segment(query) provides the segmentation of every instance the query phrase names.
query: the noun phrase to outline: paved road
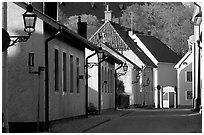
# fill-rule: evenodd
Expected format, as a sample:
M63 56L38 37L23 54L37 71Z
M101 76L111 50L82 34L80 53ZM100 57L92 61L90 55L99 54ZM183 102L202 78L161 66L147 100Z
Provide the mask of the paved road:
M163 109L159 110L155 109L151 110L145 109L134 109L130 111L132 112L120 117L116 118L109 121L87 131L85 132L92 133L194 133L198 133L202 132L202 116L194 113L191 111L187 109Z

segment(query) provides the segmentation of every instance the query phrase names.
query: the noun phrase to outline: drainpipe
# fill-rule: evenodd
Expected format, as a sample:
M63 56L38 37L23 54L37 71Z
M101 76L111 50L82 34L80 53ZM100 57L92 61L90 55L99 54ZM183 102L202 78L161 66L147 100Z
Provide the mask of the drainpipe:
M115 108L114 108L116 112L117 108L117 70L121 68L123 64L122 64L116 69L115 70L115 75L114 73L115 77Z
M62 27L60 25L58 32L54 35L45 40L45 131L49 131L49 63L48 48L49 44L48 43L59 35L62 31Z
M88 59L96 54L98 52L96 52L92 54L87 57L86 56L85 63L85 68L86 72L85 70L86 76L86 83L85 96L85 114L87 119L88 117Z
M194 43L194 94L195 92L194 97L194 101L193 105L195 110L199 110L199 106L201 105L201 94L200 79L200 69L201 71L200 66L200 48L201 50L200 43L200 25L196 25L194 24L194 35L196 36L195 39L197 43ZM199 6L195 1L194 4L195 5L199 8L199 13L197 14L202 13L201 8L200 4ZM198 31L199 32L195 33L195 26L196 28L198 26ZM196 51L198 51L197 54L198 52L197 56L198 55L197 62L196 60ZM196 65L195 60L197 63L198 63L197 66L196 68ZM196 69L197 71L197 77L196 74ZM196 76L197 78L197 82L196 81ZM196 89L196 84L197 84L197 88ZM198 47L195 46L197 45ZM195 23L195 19L194 22Z

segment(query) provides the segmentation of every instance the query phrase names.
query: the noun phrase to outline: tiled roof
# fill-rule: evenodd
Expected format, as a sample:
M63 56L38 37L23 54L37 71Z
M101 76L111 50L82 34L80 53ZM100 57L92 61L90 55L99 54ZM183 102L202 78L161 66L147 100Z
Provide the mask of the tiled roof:
M130 48L140 59L143 63L149 66L153 67L157 67L151 60L137 45L129 36L128 33L127 28L124 27L119 25L120 24L112 23L111 23L114 28L123 40Z
M144 35L136 34L137 36L141 41L147 48L158 61L158 62L173 63L177 63L181 58L173 51L166 45L158 39L156 37L148 35Z

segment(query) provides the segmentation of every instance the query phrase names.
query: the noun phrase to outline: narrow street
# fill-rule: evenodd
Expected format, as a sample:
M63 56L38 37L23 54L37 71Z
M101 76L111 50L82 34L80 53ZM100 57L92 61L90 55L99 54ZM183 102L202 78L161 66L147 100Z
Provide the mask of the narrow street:
M188 109L153 109L155 110L147 109L133 109L131 112L124 115L111 120L87 131L85 132L92 133L201 133L202 131L202 115L197 114L199 113L194 113Z

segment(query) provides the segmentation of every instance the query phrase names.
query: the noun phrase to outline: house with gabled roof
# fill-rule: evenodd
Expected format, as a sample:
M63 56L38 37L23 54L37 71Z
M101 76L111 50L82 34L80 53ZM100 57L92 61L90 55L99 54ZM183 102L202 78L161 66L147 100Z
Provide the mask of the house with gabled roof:
M135 71L135 66L134 66L129 63L128 64L129 67L127 73L123 76L120 77L123 81L125 85L125 92L129 94L130 96L130 105L138 104L143 105L154 105L154 99L153 94L154 96L153 87L153 68L157 66L151 61L151 60L135 43L128 34L127 28L123 27L116 23L112 22L111 11L109 11L107 7L105 12L104 10L105 16L105 21L104 23L89 40L94 43L97 43L99 39L98 40L98 35L101 35L103 41L106 46L114 49L119 53L123 55L133 62L134 63L140 68L140 71L136 70ZM140 77L140 79L137 78Z
M169 97L169 92L164 92L164 94L160 94L162 93L162 88L161 90L161 91L158 91L157 86L161 86L163 88L165 87L169 87L176 88L177 86L177 74L175 69L173 68L180 59L180 57L168 47L158 39L156 37L149 35L134 34L133 32L130 32L129 35L143 52L148 55L148 56L151 60L157 67L153 69L153 75L154 83L153 85L155 93L155 107L163 107L164 103L165 105L167 103L163 100L163 96L168 97ZM173 99L171 100L175 100L174 103L174 108L176 105L176 91L175 89ZM167 98L168 100L170 99L168 98Z

